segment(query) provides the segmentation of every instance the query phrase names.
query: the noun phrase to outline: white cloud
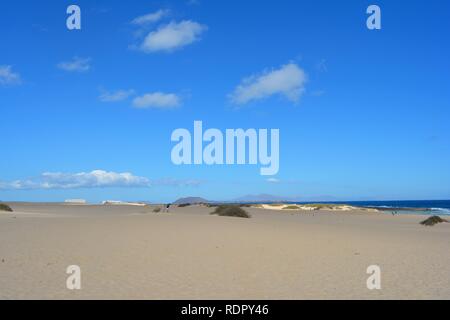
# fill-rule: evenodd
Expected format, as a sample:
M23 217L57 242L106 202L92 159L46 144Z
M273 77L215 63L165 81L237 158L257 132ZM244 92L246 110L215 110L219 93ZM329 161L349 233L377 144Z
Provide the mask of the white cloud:
M19 74L15 72L12 71L12 66L8 65L3 65L1 66L0 67L0 84L5 85L11 85L20 84L21 82L21 78Z
M188 20L185 20L178 23L174 22L161 26L155 31L150 32L145 38L143 42L140 46L141 50L148 53L159 51L167 51L169 52L190 44L199 40L202 33L207 30L207 26L202 25L196 22Z
M129 172L122 173L110 172L102 170L95 170L90 172L72 173L48 172L44 173L37 177L23 180L17 180L9 182L0 182L0 190L23 190L46 189L68 189L91 188L98 188L117 187L121 188L130 187L135 187L170 186L177 187L196 186L200 185L204 181L192 179L178 179L168 178L155 180L151 180L145 177L136 176Z
M63 62L62 62L58 64L58 68L59 68L65 71L72 72L85 72L89 70L91 66L90 65L91 58L86 58L74 57L71 61Z
M108 92L106 91L102 93L99 97L100 101L105 102L115 102L122 101L126 99L135 94L135 90L119 90L112 92Z
M308 78L306 74L296 63L289 63L278 69L272 70L258 75L254 75L243 80L241 83L230 96L232 102L241 105L256 100L263 99L276 94L282 95L292 102L297 103L305 89L304 87Z
M58 173L47 172L42 174L38 177L24 180L20 180L4 183L0 183L0 189L66 189L83 188L106 187L147 187L151 184L148 178L136 176L130 173L123 173L109 172L102 170L95 170L90 172L72 173Z
M161 109L177 107L181 105L181 100L176 94L170 93L154 92L156 93L150 93L137 97L133 101L133 106L137 108L161 108Z
M138 18L133 19L131 23L135 25L144 25L152 23L154 23L160 20L164 17L168 15L170 11L165 9L160 9L158 11L137 17Z

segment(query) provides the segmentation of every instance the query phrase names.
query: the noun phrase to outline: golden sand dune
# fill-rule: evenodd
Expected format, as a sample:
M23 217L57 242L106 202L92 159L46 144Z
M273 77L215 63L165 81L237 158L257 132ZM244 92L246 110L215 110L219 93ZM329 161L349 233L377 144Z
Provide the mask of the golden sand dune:
M154 213L152 207L36 204L11 204L14 212L0 212L0 299L26 298L61 299L316 299L450 299L450 222L427 228L419 224L423 217L410 215L398 216L352 211L336 213L318 210L315 214L288 212L284 214L259 208L246 208L252 215L251 219L210 216L211 208L196 206L171 209L171 213ZM77 264L81 269L82 290L67 290L66 285L66 267ZM381 267L381 290L367 290L367 268L370 264Z

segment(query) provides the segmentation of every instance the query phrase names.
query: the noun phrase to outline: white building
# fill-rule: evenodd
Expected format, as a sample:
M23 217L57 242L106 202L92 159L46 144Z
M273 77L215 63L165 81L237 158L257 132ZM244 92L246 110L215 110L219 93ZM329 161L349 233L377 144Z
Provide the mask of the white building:
M127 202L121 201L111 200L107 200L102 202L103 205L127 205L140 206L144 206L147 204L143 203Z
M82 199L69 199L65 200L65 203L72 204L85 204L87 203L86 200Z

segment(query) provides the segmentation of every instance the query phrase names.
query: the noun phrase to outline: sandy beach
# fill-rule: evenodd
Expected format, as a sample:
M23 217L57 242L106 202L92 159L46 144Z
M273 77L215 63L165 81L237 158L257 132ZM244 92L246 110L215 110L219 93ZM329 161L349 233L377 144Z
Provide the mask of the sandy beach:
M152 207L16 203L9 203L15 212L0 212L0 299L450 299L450 223L443 223L429 228L419 224L425 217L417 215L392 215L356 210L341 212L321 211L289 211L246 208L253 218L248 219L214 216L208 214L214 209L201 206L191 206L171 209L169 213L155 213ZM66 285L66 268L70 265L81 266L82 290L67 290ZM381 290L368 290L366 268L371 265L378 265L381 269Z

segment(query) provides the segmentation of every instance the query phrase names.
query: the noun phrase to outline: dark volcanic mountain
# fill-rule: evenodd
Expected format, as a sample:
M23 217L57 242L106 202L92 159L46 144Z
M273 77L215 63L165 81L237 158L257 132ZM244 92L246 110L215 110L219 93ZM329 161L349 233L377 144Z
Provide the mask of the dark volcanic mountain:
M194 204L203 203L207 203L211 202L203 198L199 197L184 197L186 198L181 198L175 201L173 204L178 204L176 205L183 204Z

